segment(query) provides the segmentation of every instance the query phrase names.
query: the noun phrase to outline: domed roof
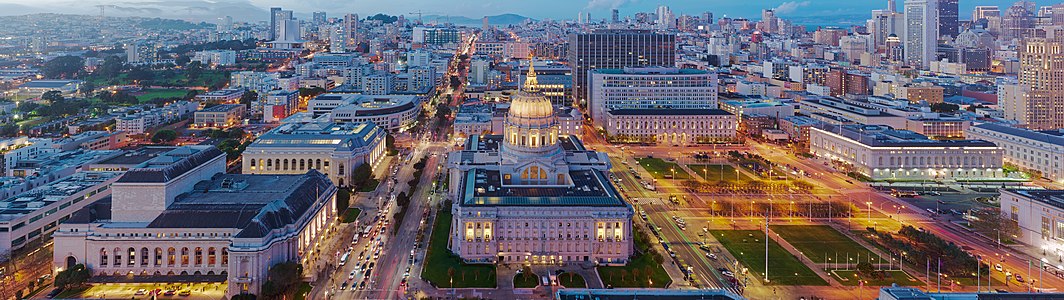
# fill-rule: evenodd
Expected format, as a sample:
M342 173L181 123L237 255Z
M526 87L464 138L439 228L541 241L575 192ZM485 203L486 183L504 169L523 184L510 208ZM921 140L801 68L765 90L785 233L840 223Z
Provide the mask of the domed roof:
M553 116L553 106L551 102L540 94L523 92L519 92L513 98L508 113L510 117L534 119L535 118L545 118Z

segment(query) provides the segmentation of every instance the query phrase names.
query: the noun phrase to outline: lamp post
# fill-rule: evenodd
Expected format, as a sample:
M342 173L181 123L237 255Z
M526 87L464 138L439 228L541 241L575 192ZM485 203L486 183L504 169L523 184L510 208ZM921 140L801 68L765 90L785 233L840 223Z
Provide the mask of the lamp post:
M873 202L870 201L866 202L868 213L867 221L870 222L871 222L871 210L870 206L872 203Z

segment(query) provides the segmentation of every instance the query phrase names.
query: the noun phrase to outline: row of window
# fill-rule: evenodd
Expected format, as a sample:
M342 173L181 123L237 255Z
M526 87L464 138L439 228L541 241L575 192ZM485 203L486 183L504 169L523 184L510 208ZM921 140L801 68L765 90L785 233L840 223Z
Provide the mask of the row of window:
M166 250L156 247L152 252L146 246L139 249L130 247L124 250L120 248L109 249L101 248L99 254L98 266L103 267L177 267L223 267L228 265L229 252L226 247L217 248L213 247L204 248L200 247L193 248L183 247L179 250L169 246Z

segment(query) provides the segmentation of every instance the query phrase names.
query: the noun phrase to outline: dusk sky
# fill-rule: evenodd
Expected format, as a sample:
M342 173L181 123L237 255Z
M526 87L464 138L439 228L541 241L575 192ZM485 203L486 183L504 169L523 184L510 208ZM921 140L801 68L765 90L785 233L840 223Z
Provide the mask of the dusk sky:
M29 2L25 0L0 0L0 14L6 15L41 12L60 12L90 14L99 13L94 5L103 4L114 5L116 14L139 12L146 16L173 17L187 17L189 9L208 11L216 15L221 8L235 16L251 16L271 6L279 6L296 11L297 15L303 15L322 10L335 14L350 12L365 14L383 13L408 15L419 10L428 15L451 15L477 18L481 16L514 13L534 18L569 19L575 18L579 12L590 12L595 19L608 18L610 8L618 8L623 16L643 11L653 11L656 6L664 4L670 6L674 12L693 14L710 11L719 17L724 15L759 19L760 10L766 8L776 8L779 16L820 16L866 14L871 10L886 6L886 0L761 0L755 1L687 0L654 1L642 0L588 0L584 1L560 0L515 1L511 0L460 0L452 1L430 0L346 1L324 0L149 0L101 1L41 0ZM972 8L977 5L1000 5L1003 10L1014 2L1006 0L961 0L961 19L970 16ZM1037 5L1049 5L1060 2L1051 0L1036 0ZM905 0L898 0L899 7ZM267 18L267 14L262 14L261 19Z

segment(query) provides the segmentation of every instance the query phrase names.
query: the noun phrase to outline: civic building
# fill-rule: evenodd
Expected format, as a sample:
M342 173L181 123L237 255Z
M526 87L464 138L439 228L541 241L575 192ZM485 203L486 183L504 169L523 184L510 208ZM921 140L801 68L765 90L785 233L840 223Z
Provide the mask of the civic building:
M359 123L349 123L310 122L306 123L290 123L284 124L262 135L246 148L242 155L242 174L303 174L310 170L315 170L327 175L337 186L344 186L352 181L353 170L362 164L367 163L372 167L382 160L387 155L385 141L387 133L380 127L371 122Z
M450 194L454 200L450 249L465 261L472 263L552 264L575 262L593 264L624 265L632 252L632 208L612 185L605 174L611 165L605 153L587 150L576 137L560 134L558 118L550 101L536 90L536 75L530 71L523 89L513 99L504 122L502 135L472 135L466 141L464 150L449 153L447 162L450 175Z
M258 294L271 266L291 261L304 263L336 216L335 203L336 187L321 173L311 170L295 175L259 175L225 174L226 154L211 146L185 146L160 155L127 172L111 185L111 195L79 210L54 233L54 266L60 270L82 263L99 279L108 282L180 282L189 280L227 282L226 298L243 293Z

